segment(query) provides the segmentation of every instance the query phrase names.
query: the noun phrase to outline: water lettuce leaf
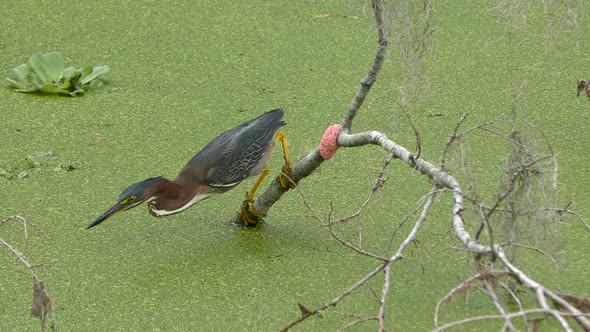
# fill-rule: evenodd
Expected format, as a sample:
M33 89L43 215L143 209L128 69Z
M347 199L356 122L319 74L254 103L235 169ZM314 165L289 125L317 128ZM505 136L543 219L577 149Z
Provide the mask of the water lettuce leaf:
M6 78L10 86L18 92L32 93L31 92L51 93L69 95L73 96L79 93L100 87L103 83L100 76L109 72L110 68L107 66L89 66L79 69L72 67L65 68L63 55L58 52L50 52L46 53L36 52L30 56L28 64L22 64L16 67L12 71L12 77Z

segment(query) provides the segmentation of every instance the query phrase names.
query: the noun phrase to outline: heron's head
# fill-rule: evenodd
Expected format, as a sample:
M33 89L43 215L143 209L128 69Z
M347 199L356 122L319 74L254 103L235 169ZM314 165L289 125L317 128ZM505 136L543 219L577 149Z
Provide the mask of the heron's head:
M134 184L123 190L114 205L100 216L87 227L87 230L101 223L118 212L130 209L143 203L152 198L155 191L154 188L161 179L161 177L154 177Z

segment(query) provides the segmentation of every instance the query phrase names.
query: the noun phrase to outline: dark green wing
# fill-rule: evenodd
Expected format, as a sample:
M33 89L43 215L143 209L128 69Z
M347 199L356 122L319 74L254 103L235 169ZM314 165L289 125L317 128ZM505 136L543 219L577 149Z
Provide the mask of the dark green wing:
M261 161L266 151L272 143L275 135L279 128L286 124L282 120L284 109L276 109L231 129L214 139L195 155L183 169L180 174L189 172L202 183L206 183L212 186L229 187L236 185L250 175L252 171Z

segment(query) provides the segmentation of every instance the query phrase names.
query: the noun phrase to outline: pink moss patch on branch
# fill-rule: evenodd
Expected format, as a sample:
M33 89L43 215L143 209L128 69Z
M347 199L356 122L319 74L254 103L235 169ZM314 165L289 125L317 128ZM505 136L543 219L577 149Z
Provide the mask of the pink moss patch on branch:
M335 154L339 147L338 148L337 140L340 129L340 125L334 124L327 128L321 140L320 145L320 151L321 155L324 160L330 160Z

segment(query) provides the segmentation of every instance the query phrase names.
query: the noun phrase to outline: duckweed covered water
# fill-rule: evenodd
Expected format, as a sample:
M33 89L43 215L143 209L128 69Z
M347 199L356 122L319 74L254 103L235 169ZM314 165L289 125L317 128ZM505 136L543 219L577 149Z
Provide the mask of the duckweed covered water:
M292 191L272 208L265 223L256 229L241 229L226 224L238 209L252 179L236 189L169 218L155 219L142 207L119 214L89 232L83 228L111 205L123 187L156 174L172 178L204 144L224 130L275 107L286 107L286 129L295 158L315 148L326 126L339 121L373 58L374 25L360 3L343 1L301 2L274 1L182 2L45 2L9 0L0 9L4 28L0 33L0 67L7 72L36 51L61 51L72 65L105 64L110 66L109 85L76 98L18 94L1 88L0 167L17 175L26 170L29 176L10 179L0 176L0 216L22 215L32 223L25 241L21 225L11 223L0 227L0 236L18 248L32 263L46 265L36 269L53 299L58 331L150 330L191 331L203 330L254 331L277 330L300 315L297 302L312 308L332 299L376 267L376 262L354 254L329 237L307 210L300 195ZM586 77L588 36L582 31L580 50L566 39L552 52L545 51L541 13L531 10L530 29L500 40L504 31L495 21L492 1L473 3L442 3L436 6L439 19L435 53L426 66L433 84L432 96L412 110L412 118L423 138L423 157L436 162L462 113L471 113L469 126L488 121L508 121L514 105L523 123L542 129L560 158L560 204L574 199L579 213L587 216L590 181L583 166L590 163L587 145L590 102L575 98L575 80ZM413 247L396 269L386 315L391 330L423 330L431 328L435 302L474 271L465 263L471 259L453 249L448 198L441 198L420 235L420 252ZM317 173L301 182L302 193L322 218L327 217L332 199L336 218L355 212L366 196L381 165L383 154L373 147L343 149ZM394 161L388 181L363 216L363 245L369 250L385 255L393 229L430 189L429 181ZM587 266L588 234L578 222L564 224L561 270L554 269L549 261L532 253L526 260L532 276L564 292L590 296L586 286L590 276ZM36 331L40 323L29 316L32 289L28 272L5 251L0 251L0 331ZM373 98L395 93L404 80L394 63L387 63L354 127L356 131L377 129L412 149L414 139L394 105ZM320 318L311 318L297 330L333 330L357 318L376 315L382 279L378 277ZM471 140L471 152L484 181L481 190L488 195L496 189L506 147L489 143L482 134ZM25 161L28 156L50 152L57 157L35 166ZM511 97L524 81L524 97L513 104ZM278 152L271 161L276 168L283 162ZM342 231L355 240L356 226ZM376 323L367 323L358 330L376 330ZM453 304L459 315L464 309L462 300ZM474 312L486 303L472 302Z

